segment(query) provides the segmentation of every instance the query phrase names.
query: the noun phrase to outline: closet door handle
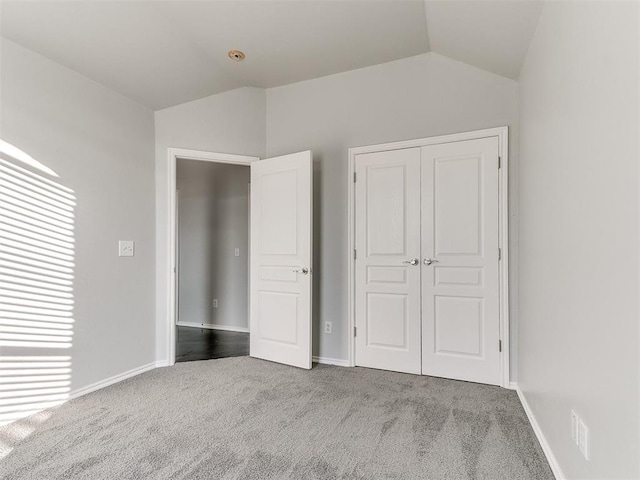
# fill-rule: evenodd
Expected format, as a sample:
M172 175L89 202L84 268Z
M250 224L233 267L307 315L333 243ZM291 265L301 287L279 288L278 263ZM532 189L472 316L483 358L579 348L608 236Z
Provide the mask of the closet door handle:
M428 257L424 259L423 263L427 266L431 265L432 263L436 263L439 261Z
M409 264L414 266L419 264L419 260L417 258L413 258L415 259L407 260L406 260L401 263L405 264Z

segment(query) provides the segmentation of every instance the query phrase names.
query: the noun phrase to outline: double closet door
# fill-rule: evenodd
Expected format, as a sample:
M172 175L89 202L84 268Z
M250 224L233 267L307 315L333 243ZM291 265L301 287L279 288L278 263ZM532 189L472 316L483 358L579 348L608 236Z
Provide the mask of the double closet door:
M356 364L360 366L500 385L499 318L498 181L498 137L480 139L357 155L355 196L356 216L356 261L355 265L356 297Z

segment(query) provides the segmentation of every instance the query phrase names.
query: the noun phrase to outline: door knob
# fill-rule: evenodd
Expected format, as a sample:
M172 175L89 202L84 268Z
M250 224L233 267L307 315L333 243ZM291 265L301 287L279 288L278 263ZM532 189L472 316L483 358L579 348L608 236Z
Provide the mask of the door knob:
M424 259L423 263L427 266L432 265L430 264L435 263L439 262L435 259L429 258L428 257Z
M306 275L309 273L309 269L307 267L303 267L300 269L294 269L293 272L300 273L304 275Z
M414 266L419 264L419 260L416 258L415 258L411 260L406 260L401 263L405 264L409 264Z

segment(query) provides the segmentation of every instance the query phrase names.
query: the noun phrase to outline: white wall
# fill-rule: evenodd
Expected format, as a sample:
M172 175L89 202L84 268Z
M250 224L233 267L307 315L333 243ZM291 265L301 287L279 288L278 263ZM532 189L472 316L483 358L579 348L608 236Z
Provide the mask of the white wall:
M248 166L244 166L178 159L177 164L177 187L179 191L178 223L179 249L179 267L178 276L179 302L178 315L180 323L207 324L248 329L248 252L249 218L249 191L250 171ZM218 299L218 308L213 308L213 298ZM239 248L239 256L235 256L235 248Z
M158 272L156 283L156 316L157 320L156 341L156 355L159 360L165 360L167 356L168 276L168 172L167 149L172 147L241 155L264 156L266 137L265 117L266 99L264 90L255 88L242 88L155 112L156 156L156 261Z
M640 478L639 390L638 281L638 208L639 124L638 3L599 2L546 2L521 75L520 154L520 241L519 384L566 478L585 479ZM589 427L591 459L586 462L570 438L570 408L575 409Z
M516 82L432 53L268 90L245 88L210 97L156 112L157 250L158 272L157 295L158 330L157 345L158 359L166 358L167 277L163 272L167 270L167 168L166 151L169 146L265 157L312 149L314 156L315 285L314 298L314 355L339 359L347 359L346 265L347 221L347 148L354 146L439 135L506 125L510 126L511 184L511 248L512 370L512 379L516 376L517 334L517 172L517 86ZM332 335L322 334L319 326L325 320L334 321Z
M76 73L50 61L3 38L1 54L1 91L2 95L0 137L25 151L60 175L55 181L72 190L76 198L74 225L73 333L71 349L2 347L2 355L71 355L71 391L155 361L154 330L155 326L154 301L155 258L154 225L154 137L153 114L150 110ZM134 258L118 258L119 239L136 241L136 253Z
M446 134L506 125L510 126L511 166L511 226L512 312L517 304L516 270L517 266L517 195L517 84L513 81L438 55L432 53L267 90L267 155L272 156L311 149L314 157L314 254L314 355L347 360L347 181L347 151L350 147ZM323 334L320 324L326 320L333 321L333 334ZM512 373L515 378L515 362L517 346L512 343ZM517 332L517 320L512 314L512 339Z

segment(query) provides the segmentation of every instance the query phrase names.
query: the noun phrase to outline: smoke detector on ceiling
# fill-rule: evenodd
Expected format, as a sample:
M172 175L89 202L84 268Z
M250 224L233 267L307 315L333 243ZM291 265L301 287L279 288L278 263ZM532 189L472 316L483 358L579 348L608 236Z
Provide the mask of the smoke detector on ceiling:
M228 52L228 57L232 60L238 62L239 62L245 59L245 55L242 51L236 50L232 50Z

